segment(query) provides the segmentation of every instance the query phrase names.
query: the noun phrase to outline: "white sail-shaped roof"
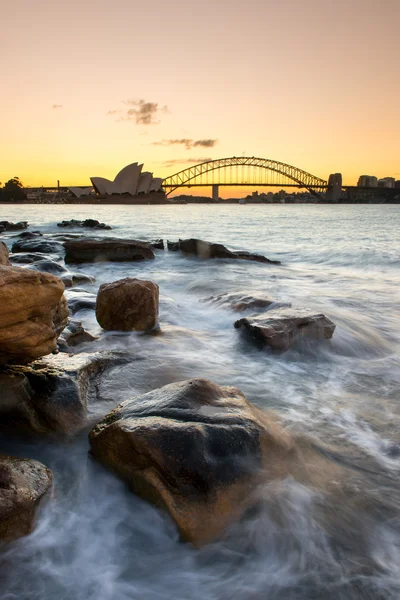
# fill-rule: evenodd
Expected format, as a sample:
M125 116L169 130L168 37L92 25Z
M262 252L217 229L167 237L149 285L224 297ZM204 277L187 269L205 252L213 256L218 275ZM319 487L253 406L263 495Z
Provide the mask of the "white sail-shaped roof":
M132 163L121 170L114 179L114 183L116 191L115 193L120 193L118 194L127 193L134 195L137 193L137 188L140 174L144 164L139 165L136 163Z
M154 179L151 172L145 172L141 175L143 165L136 162L125 167L118 173L113 181L100 177L90 177L91 181L97 193L101 195L128 194L134 196L138 193L147 193L150 191L158 191L161 185L162 179L158 178Z
M149 192L155 192L160 190L162 183L162 178L153 178L150 184L149 188Z
M143 193L147 194L149 191L150 186L152 179L152 173L148 172L143 172L140 176L137 189L137 193Z

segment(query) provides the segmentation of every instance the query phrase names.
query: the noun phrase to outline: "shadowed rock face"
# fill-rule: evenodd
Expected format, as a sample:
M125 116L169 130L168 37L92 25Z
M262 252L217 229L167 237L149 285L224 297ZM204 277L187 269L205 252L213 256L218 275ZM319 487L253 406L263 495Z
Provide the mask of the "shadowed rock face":
M18 362L28 362L52 352L56 350L57 333L65 319L65 303L59 307L64 291L64 286L60 279L53 275L17 267L0 266L0 364L11 361ZM56 312L59 318L56 327L53 320Z
M96 305L96 318L103 329L114 331L147 331L153 329L157 324L158 320L159 298L159 289L157 285L150 281L144 281L132 278L126 278L115 282L101 285L98 293Z
M209 259L220 258L235 259L274 264L280 264L280 261L273 261L261 255L243 251L231 251L221 244L211 243L203 240L195 239L186 239L184 240L179 240L179 247L184 255L192 255L197 256L203 259Z
M295 452L295 445L290 435L284 431L268 416L249 403L240 391L232 387L221 387L205 379L194 379L168 385L122 403L97 424L89 435L93 455L106 466L125 479L136 493L156 504L167 508L184 538L196 544L202 544L216 537L254 501L254 494L259 482L287 475L285 460Z
M9 251L7 246L4 242L0 242L0 265L3 265L10 266L9 255Z
M334 332L336 325L328 318L322 314L316 314L306 310L300 309L296 309L280 308L282 309L271 310L264 314L241 319L235 322L235 328L244 328L255 339L276 350L282 351L286 351L298 340L302 338L317 339L330 339Z
M41 499L49 489L52 483L52 474L50 470L38 461L8 456L0 455L0 539L8 541L30 533L33 529L35 512Z
M107 261L114 262L139 261L155 258L153 250L145 243L134 240L116 239L111 238L102 240L88 239L73 239L66 241L64 245L66 253L65 258L65 263L73 263L96 262Z

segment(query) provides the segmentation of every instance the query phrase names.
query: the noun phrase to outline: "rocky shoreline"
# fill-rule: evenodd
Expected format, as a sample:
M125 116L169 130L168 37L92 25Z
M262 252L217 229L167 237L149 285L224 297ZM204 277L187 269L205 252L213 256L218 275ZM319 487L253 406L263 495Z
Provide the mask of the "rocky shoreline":
M102 332L140 332L144 335L163 331L159 317L159 286L153 281L126 278L102 284L94 295L80 287L95 280L90 275L69 271L69 265L99 262L157 261L160 251L180 252L184 260L252 261L265 265L280 265L279 261L246 251L232 251L223 245L196 239L181 239L175 242L153 241L44 235L28 231L28 224L2 222L3 232L23 231L12 243L10 255L8 245L0 241L0 431L12 436L40 438L51 436L72 441L79 432L92 427L89 437L93 457L129 484L135 493L170 513L183 539L200 546L219 537L229 525L242 517L248 509L257 504L260 487L296 473L300 481L319 486L321 473L328 483L338 477L337 466L302 439L294 437L277 423L272 414L256 409L237 388L220 386L206 379L197 378L167 385L140 396L129 398L96 423L91 422L90 407L98 401L98 384L105 372L130 359L123 352L87 351L97 338L72 316L81 309L93 310ZM255 345L269 352L284 352L294 345L331 339L336 325L324 315L277 304L270 298L237 292L210 297L204 300L235 312L260 311L232 322ZM29 458L21 459L2 454L0 461L0 539L8 541L30 532L34 526L36 509L52 488L52 473L46 466ZM59 225L65 227L111 229L96 220L72 221Z

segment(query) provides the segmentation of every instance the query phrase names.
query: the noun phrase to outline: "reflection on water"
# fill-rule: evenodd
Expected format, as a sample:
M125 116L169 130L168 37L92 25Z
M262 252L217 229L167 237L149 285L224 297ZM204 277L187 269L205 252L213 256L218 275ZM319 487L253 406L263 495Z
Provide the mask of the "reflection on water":
M1 441L0 450L40 459L55 472L54 496L42 507L34 533L3 550L0 565L0 600L59 600L256 599L399 599L400 510L399 499L400 436L399 283L400 212L397 206L184 206L170 207L95 207L86 206L70 207L2 207L2 219L27 220L44 232L55 233L57 220L93 216L115 227L108 235L150 239L194 236L227 244L233 248L256 251L283 262L282 267L254 263L185 259L177 254L158 252L156 260L145 264L107 264L81 265L75 269L96 277L96 283L83 288L94 293L101 283L129 276L152 279L160 286L162 334L156 336L104 334L90 349L114 348L128 353L132 361L114 368L100 386L100 402L90 410L98 418L119 401L162 385L193 376L207 377L218 383L238 386L256 405L270 409L296 434L310 435L317 448L322 446L344 474L335 491L312 487L290 478L265 488L261 505L217 542L199 551L179 542L176 529L168 517L129 493L124 485L88 458L86 432L70 443ZM253 348L232 326L238 314L226 307L202 301L212 295L241 290L262 293L277 301L322 311L338 325L333 340L316 345L303 344L280 356ZM101 333L91 310L77 313L90 332Z

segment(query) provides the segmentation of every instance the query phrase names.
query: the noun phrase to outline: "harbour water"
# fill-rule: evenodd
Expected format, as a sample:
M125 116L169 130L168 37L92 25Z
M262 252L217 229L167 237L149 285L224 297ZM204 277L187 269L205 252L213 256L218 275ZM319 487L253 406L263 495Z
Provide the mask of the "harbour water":
M347 474L337 485L340 493L334 496L290 478L266 488L264 507L235 528L223 539L199 550L179 541L176 529L168 516L135 497L120 482L88 457L87 431L70 442L0 439L0 450L40 460L55 472L54 496L41 508L35 532L0 551L0 600L353 600L397 600L400 596L400 307L400 211L397 205L296 205L70 206L10 205L1 207L1 220L29 220L30 229L50 233L66 233L55 225L63 219L96 218L114 227L100 235L149 240L193 237L222 243L233 249L255 251L282 262L282 266L240 261L187 259L174 252L156 251L156 260L139 263L112 263L84 264L74 269L96 277L96 283L83 288L95 294L100 284L126 277L148 278L160 285L160 336L103 333L98 341L78 350L117 349L127 354L129 361L111 371L99 390L101 399L91 410L99 418L122 400L163 385L191 377L206 377L219 384L237 386L255 405L272 411L293 433L306 435L335 456ZM230 291L262 292L276 301L322 312L338 325L332 340L312 345L302 344L279 356L252 346L232 327L238 313L210 301L210 297ZM85 310L76 315L93 334L101 334L92 310Z

